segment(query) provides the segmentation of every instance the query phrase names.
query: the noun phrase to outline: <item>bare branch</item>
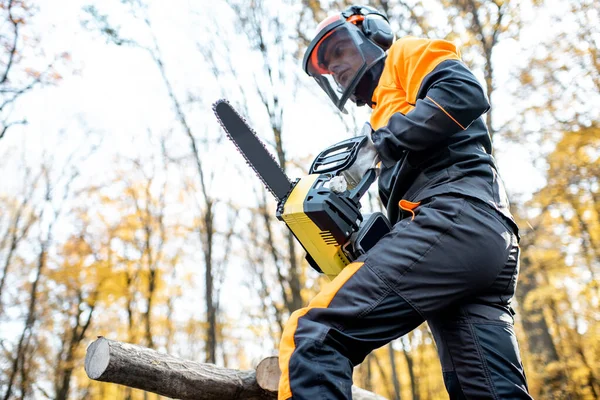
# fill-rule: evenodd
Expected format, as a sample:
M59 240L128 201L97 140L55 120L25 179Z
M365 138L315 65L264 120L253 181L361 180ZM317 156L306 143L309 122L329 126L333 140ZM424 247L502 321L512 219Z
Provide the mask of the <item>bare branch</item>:
M8 75L12 66L14 57L16 53L18 39L19 37L18 26L18 22L13 18L12 12L13 0L9 0L9 1L6 7L8 14L8 18L12 25L13 25L14 33L13 41L11 47L9 51L9 58L6 64L5 70L0 81L0 85L6 82L8 78Z
M19 125L23 125L27 124L27 120L20 120L22 121L17 121L11 122L5 125L0 132L0 139L2 139L5 135L8 129L12 126Z

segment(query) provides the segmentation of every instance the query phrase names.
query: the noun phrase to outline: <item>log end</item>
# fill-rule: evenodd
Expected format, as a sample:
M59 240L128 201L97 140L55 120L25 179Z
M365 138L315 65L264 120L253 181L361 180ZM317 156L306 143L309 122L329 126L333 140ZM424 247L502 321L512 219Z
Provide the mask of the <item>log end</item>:
M108 340L100 336L97 340L91 343L86 352L85 363L85 370L89 378L96 380L100 378L105 371L109 364L110 358L110 349Z
M256 370L256 380L259 386L263 389L270 392L277 392L281 373L278 362L278 357L274 356L272 357L268 357L264 359L257 365Z

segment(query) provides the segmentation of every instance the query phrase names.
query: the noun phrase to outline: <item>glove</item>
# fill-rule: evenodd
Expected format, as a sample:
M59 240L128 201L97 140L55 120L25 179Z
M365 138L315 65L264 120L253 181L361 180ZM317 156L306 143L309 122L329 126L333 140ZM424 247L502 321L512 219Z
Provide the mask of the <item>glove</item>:
M340 173L345 179L348 185L348 190L356 187L366 173L371 169L377 168L380 161L377 151L371 138L372 128L368 122L362 127L361 135L367 136L367 139L360 149L354 162L345 170Z
M335 176L327 182L325 184L326 187L330 188L333 192L338 193L342 193L347 190L348 186L346 179L342 176Z

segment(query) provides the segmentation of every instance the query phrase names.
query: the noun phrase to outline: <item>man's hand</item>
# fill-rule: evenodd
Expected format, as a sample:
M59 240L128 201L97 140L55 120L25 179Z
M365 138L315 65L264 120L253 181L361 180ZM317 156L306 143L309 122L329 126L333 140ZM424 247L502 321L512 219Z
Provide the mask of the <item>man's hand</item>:
M367 122L363 127L361 134L366 136L367 140L361 147L353 164L349 166L346 170L342 171L341 174L346 180L348 185L348 189L354 188L361 180L368 170L376 168L379 162L380 161L375 147L371 138L371 134L372 130L371 125Z

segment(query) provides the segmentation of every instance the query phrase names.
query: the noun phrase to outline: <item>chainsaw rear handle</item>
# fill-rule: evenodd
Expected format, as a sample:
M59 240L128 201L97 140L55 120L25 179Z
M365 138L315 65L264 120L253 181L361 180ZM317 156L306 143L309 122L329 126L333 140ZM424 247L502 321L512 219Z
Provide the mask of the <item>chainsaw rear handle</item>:
M350 191L348 196L351 201L358 203L359 201L366 192L377 177L377 172L375 168L368 170L366 174L362 177L361 181Z
M350 138L335 144L325 149L316 157L311 166L309 172L311 174L326 174L331 178L338 175L343 171L350 167L356 160L359 151L362 146L366 144L368 137L363 135ZM357 204L360 199L366 192L377 177L376 169L371 169L363 177L356 187L349 191L348 198Z

